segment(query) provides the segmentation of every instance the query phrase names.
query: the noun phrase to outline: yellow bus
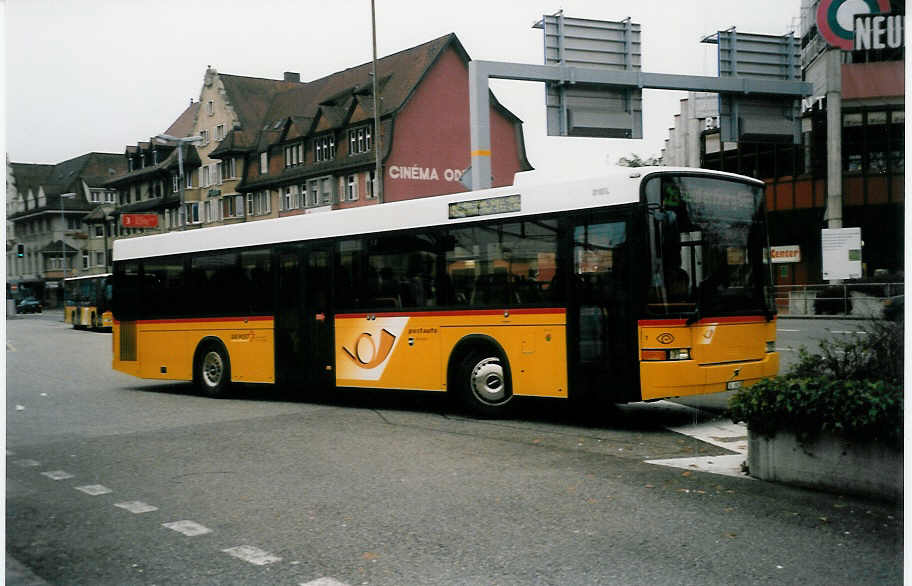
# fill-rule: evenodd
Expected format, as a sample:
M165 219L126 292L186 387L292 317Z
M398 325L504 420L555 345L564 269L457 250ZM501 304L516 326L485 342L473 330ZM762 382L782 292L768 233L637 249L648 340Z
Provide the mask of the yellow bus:
M207 396L224 396L231 383L274 383L326 388L403 389L450 393L476 414L495 417L509 408L514 397L602 398L618 403L733 390L778 373L763 183L746 177L701 169L646 167L620 169L601 177L550 182L537 180L534 172L518 175L513 186L117 241L114 245L114 369L143 378L194 381Z
M65 278L63 283L64 293L64 322L71 324L74 328L105 329L112 329L113 319L111 308L112 282L111 273Z

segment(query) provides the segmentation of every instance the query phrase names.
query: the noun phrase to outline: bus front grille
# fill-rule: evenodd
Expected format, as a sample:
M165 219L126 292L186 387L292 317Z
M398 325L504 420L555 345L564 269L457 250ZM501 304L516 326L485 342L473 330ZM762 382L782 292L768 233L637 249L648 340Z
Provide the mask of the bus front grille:
M136 361L137 357L137 350L136 321L120 322L120 361Z

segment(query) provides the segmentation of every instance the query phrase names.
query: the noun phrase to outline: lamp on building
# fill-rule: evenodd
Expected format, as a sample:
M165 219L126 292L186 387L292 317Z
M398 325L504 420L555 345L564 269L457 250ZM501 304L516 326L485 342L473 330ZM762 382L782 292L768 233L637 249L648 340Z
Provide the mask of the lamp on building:
M204 139L200 136L190 136L181 138L166 134L160 134L153 137L153 141L159 144L177 146L178 154L178 173L179 195L179 205L183 207L184 201L184 184L183 159L182 152L184 144L200 144Z
M64 216L64 208L63 199L72 199L76 197L76 193L69 192L71 193L64 193L59 196L61 198L60 203L61 219L62 223L61 232L61 288L63 285L63 280L66 276L65 247L65 238L66 224Z

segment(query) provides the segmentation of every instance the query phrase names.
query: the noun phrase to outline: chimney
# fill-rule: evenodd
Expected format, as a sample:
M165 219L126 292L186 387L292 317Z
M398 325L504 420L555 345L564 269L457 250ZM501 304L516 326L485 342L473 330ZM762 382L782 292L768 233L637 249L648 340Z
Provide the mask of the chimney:
M300 82L300 73L296 72L289 72L285 71L284 74L284 81L289 82Z

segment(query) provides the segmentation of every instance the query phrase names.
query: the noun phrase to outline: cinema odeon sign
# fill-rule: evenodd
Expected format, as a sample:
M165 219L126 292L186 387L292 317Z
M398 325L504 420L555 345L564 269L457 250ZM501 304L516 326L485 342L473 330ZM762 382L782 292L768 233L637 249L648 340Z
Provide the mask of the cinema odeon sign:
M904 14L892 14L889 0L821 0L818 5L816 21L818 30L823 38L832 46L847 51L871 50L876 49L898 48L904 46Z

